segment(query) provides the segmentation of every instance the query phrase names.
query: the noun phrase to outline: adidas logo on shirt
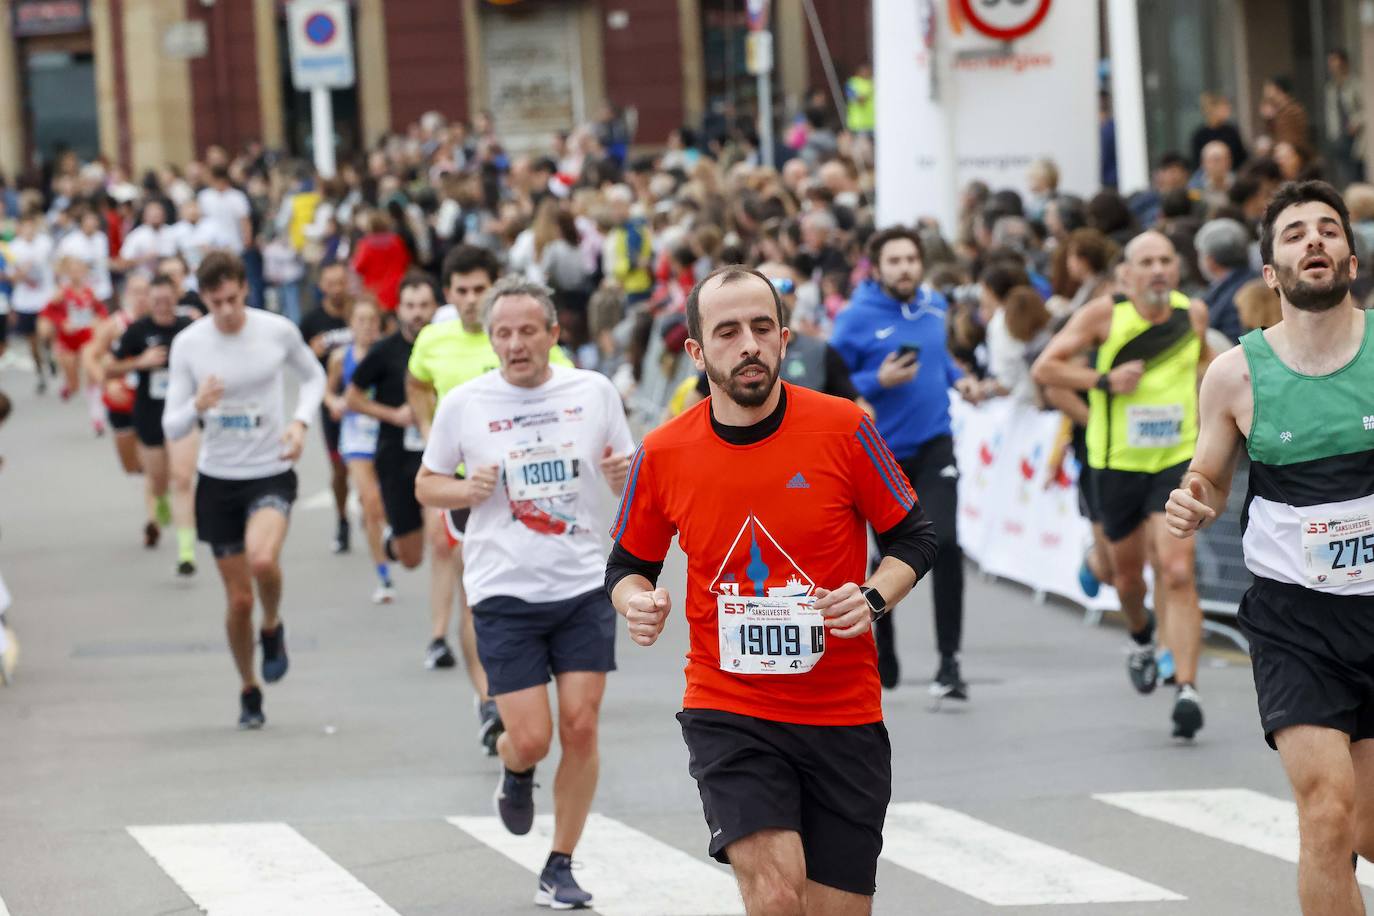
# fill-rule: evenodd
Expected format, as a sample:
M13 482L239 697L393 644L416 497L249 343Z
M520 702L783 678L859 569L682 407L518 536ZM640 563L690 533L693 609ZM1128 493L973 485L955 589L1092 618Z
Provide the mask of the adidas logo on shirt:
M797 472L794 477L790 479L786 485L786 489L810 489L809 484L804 477L801 472Z

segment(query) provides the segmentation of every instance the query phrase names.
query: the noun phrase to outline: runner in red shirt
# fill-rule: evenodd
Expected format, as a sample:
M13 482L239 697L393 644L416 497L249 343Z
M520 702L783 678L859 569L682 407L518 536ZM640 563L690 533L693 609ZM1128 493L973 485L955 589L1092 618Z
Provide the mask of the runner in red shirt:
M56 276L60 285L56 296L40 313L39 339L55 342L54 357L61 368L64 380L61 396L65 401L80 388L80 351L91 341L96 323L108 316L106 308L95 296L88 283L88 266L74 257L63 257L56 264ZM105 428L105 414L99 386L92 381L86 388L92 424L97 435L103 435Z
M393 230L391 220L385 211L377 210L370 216L369 233L359 241L350 266L359 276L363 284L379 301L387 314L393 314L398 305L400 283L411 265L411 256L400 236Z
M690 628L684 708L679 717L711 834L709 854L733 866L749 912L761 912L769 901L788 901L787 912L869 913L891 784L890 747L883 719L871 621L903 599L934 559L935 538L906 479L865 414L852 403L777 381L788 337L777 292L763 274L738 266L719 268L694 288L688 300L689 355L708 376L712 396L648 436L633 461L612 536L616 543L607 568L607 588L637 644L654 643L673 604L667 590L655 585L673 535L688 557L686 615ZM884 559L866 582L868 523L878 531Z

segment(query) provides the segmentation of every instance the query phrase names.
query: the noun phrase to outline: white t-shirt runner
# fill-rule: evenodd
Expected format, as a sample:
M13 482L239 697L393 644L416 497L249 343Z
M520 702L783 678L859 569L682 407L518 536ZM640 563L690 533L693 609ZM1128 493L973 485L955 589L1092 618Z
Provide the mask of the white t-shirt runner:
M52 238L45 234L38 234L30 241L16 236L9 244L9 268L15 276L11 301L15 311L24 314L34 314L40 312L53 298L55 287L52 265L54 246Z
M608 379L596 372L553 366L551 380L534 389L510 385L496 370L449 391L437 409L422 464L434 473L449 475L462 463L471 469L498 464L501 469L497 488L487 500L472 508L463 543L464 589L471 605L494 596L507 596L534 603L568 599L599 588L604 582L605 552L602 545L606 483L599 466L608 444L616 455L627 455L635 449L620 397Z
M167 437L174 440L189 434L197 418L194 401L197 389L211 374L221 381L225 389L218 405L199 417L204 425L198 464L200 473L217 478L239 480L268 478L289 470L293 462L282 458L282 436L289 421L284 415L284 370L291 369L300 379L297 405L291 417L308 425L317 417L327 382L324 371L292 322L276 314L249 308L244 327L235 335L220 333L209 316L196 321L174 338L169 355L169 382L162 423Z

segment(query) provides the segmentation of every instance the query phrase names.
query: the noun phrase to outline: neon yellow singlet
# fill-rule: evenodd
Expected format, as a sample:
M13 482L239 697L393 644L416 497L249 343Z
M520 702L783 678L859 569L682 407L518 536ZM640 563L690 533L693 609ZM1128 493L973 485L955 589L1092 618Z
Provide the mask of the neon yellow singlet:
M408 372L418 380L434 386L438 402L452 389L499 367L499 361L484 331L467 332L460 321L454 320L426 326L416 338L408 364ZM550 364L569 366L573 365L559 346L555 347L550 354Z
M1112 394L1096 389L1089 392L1090 418L1087 429L1088 463L1093 468L1155 474L1192 458L1197 438L1197 384L1202 342L1192 327L1189 313L1191 302L1187 295L1174 290L1171 297L1172 313L1168 321L1157 326L1146 320L1129 300L1116 302L1109 335L1098 351L1096 369L1107 374L1115 365L1137 359L1145 360L1145 372L1136 390L1129 394Z

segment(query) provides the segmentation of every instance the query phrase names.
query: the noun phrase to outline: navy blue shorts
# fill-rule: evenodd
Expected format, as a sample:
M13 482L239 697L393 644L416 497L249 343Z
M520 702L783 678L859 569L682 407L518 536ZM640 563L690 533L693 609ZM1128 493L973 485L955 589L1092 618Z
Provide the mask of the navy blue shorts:
M487 675L490 695L495 696L546 684L556 675L569 672L607 672L615 670L614 650L617 614L603 590L599 588L574 598L550 602L532 603L508 596L497 596L478 602L472 609L479 657Z

